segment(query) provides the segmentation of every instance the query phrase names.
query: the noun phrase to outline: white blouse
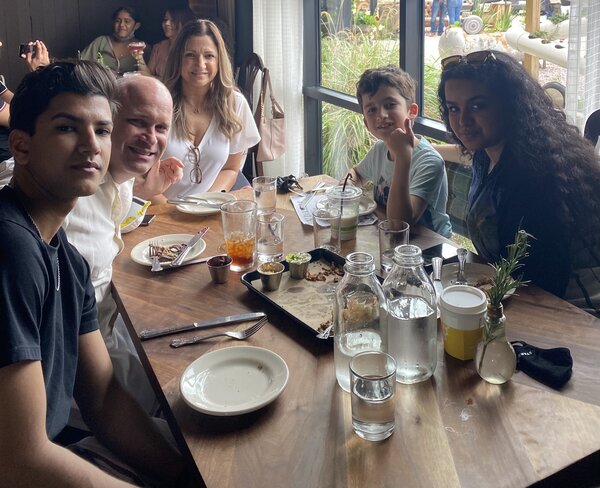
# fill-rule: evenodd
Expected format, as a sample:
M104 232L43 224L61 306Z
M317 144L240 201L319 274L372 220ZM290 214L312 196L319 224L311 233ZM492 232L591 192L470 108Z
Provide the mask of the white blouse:
M184 163L183 178L163 193L168 198L209 191L230 155L245 152L260 141L260 137L250 109L244 96L238 92L234 92L236 101L236 114L240 118L242 126L241 131L233 135L231 139L218 130L216 118L213 117L205 134L197 147L200 155L200 167L202 171L202 181L198 184L191 181L190 174L194 168L193 142L188 139L178 139L171 133L163 158L176 157ZM242 169L244 161L242 160L239 170Z

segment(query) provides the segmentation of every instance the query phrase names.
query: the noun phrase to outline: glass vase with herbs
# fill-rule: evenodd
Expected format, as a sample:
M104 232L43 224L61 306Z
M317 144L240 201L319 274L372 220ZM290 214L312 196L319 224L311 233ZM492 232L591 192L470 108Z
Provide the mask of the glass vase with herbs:
M514 292L517 288L525 286L527 282L522 280L522 274L516 273L523 266L522 261L528 254L528 240L531 236L522 229L516 232L514 243L507 246L507 256L494 265L495 273L492 279L492 286L488 293L488 304L486 313L483 320L483 328L482 341L478 344L475 356L475 364L477 372L485 381L495 384L502 384L510 380L515 371L516 363L516 355L512 346L505 337L506 318L503 312L502 300L510 292Z

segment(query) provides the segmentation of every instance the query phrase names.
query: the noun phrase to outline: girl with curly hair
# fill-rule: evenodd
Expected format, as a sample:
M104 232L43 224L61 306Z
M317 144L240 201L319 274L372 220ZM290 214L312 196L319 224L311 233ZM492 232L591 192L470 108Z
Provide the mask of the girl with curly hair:
M230 191L243 165L243 157L247 149L257 144L260 139L251 111L245 98L235 87L231 63L221 32L213 22L206 20L194 20L184 25L175 42L167 60L164 81L172 94L174 103L173 122L166 151L163 157L176 157L184 163L184 175L181 181L171 186L164 194L167 198L207 191Z
M473 177L468 197L467 222L470 237L479 255L491 263L506 255L506 246L511 243L517 230L521 228L533 235L529 256L525 261L524 276L535 284L593 313L600 315L600 184L600 165L591 144L581 137L576 127L567 123L564 113L555 109L542 88L511 55L495 51L479 51L463 56L452 56L441 61L443 67L438 93L442 117L451 135L465 154L472 155Z

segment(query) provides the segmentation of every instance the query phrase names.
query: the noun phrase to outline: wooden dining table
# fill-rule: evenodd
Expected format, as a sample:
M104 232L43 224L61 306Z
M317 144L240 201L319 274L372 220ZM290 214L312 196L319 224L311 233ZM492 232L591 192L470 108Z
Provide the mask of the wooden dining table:
M350 396L336 384L332 340L323 340L240 282L241 273L231 273L227 284L212 284L206 264L195 264L157 274L130 259L131 248L143 240L167 234L194 233L206 224L210 229L204 238L207 246L203 256L219 254L223 239L221 214L199 216L182 213L171 205L151 207L149 211L157 215L155 221L124 236L125 248L114 264L113 289L121 312L174 435L189 463L198 469L197 486L244 488L293 487L504 487L527 486L580 465L600 451L600 320L533 285L524 288L504 302L508 337L544 348L569 347L574 363L571 380L559 392L518 371L506 385L489 385L477 375L472 361L459 361L444 353L441 331L438 342L438 365L432 379L413 385L397 384L395 403L396 432L387 440L373 443L359 438L352 430ZM247 344L269 349L283 358L289 369L289 382L279 397L264 408L242 415L221 417L200 413L184 403L179 388L181 375L191 362L210 351ZM236 313L265 311L269 323L244 343L221 338L178 349L168 347L173 335L141 342L136 335L145 329L155 330ZM285 214L285 253L310 250L313 246L311 227L301 224L290 202L290 193L277 197L277 211ZM360 249L378 255L377 227L372 225L359 228L356 240L345 243L343 253ZM411 232L411 242L425 249L448 240L419 227ZM325 176L306 178L301 184L308 190ZM252 199L251 188L236 192L237 199ZM242 330L248 323L232 326Z

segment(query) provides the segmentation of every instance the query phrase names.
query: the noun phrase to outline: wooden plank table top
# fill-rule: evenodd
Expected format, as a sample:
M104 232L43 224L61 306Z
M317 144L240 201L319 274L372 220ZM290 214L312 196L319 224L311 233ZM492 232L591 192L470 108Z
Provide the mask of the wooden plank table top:
M437 370L431 380L415 385L396 385L396 431L388 440L374 444L356 437L351 428L350 396L336 385L331 342L319 339L241 284L238 273L231 273L228 284L213 286L205 264L190 265L182 269L155 274L131 260L129 254L134 245L145 239L171 233L191 233L208 224L206 256L218 253L223 240L220 214L200 217L181 213L168 204L151 210L158 215L152 224L124 236L126 247L114 264L114 286L123 316L131 331L162 328L235 313L265 310L270 323L247 341L215 340L180 349L169 348L171 336L143 342L133 338L175 435L187 455L194 460L207 487L409 487L414 486L437 487L525 486L543 479L600 450L600 321L532 285L506 301L507 336L545 348L564 346L570 348L574 363L572 380L560 391L555 391L519 372L504 386L490 385L479 378L471 361L463 363L444 354L440 335ZM282 356L290 370L289 384L278 399L259 411L235 417L218 417L201 414L185 404L179 393L180 375L192 361L208 351L247 344L267 348ZM286 195L278 195L277 208L286 216L284 252L312 250L312 230L301 225ZM358 239L349 246L377 254L377 227L359 228ZM426 230L419 229L411 235L411 242L426 248L446 240ZM313 177L303 183L310 189L319 178ZM251 198L251 191L243 190L236 197Z

